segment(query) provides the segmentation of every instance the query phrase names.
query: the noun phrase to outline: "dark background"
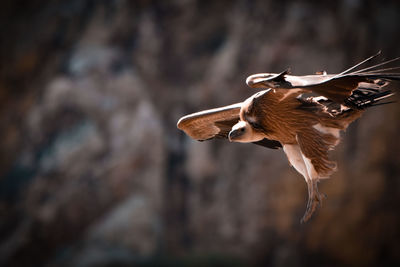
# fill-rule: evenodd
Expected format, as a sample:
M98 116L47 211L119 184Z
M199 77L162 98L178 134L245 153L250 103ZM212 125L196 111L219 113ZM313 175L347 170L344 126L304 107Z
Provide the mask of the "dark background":
M336 73L381 50L387 59L400 56L400 2L351 0L333 1L217 1L187 0L161 1L22 0L1 2L0 9L0 266L233 266L392 266L400 263L400 118L400 103L372 108L350 127L332 157L338 160L339 172L321 183L320 190L328 195L322 207L306 225L298 223L305 210L307 196L305 180L289 166L283 152L246 144L231 144L225 141L198 142L191 140L176 128L177 119L188 113L241 101L254 93L244 82L248 75L258 72L279 72L290 66L293 74L308 74L323 70Z

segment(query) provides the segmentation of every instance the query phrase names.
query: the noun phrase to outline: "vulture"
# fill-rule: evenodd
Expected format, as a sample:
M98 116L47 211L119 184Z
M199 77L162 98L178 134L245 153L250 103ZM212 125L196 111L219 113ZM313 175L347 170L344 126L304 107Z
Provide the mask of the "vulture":
M397 62L400 57L367 67L365 64L378 56L380 52L338 74L328 74L324 72L319 72L313 75L299 76L291 75L288 70L278 73L260 73L249 76L246 80L247 86L261 90L242 102L187 115L178 120L177 127L192 138L201 141L217 138L223 138L233 142L251 143L274 149L282 149L286 155L290 164L304 177L308 188L308 200L305 213L300 222L305 222L309 220L314 212L320 205L325 195L319 192L317 185L319 180L327 178L336 170L336 162L329 159L328 154L340 142L340 132L344 130L368 108L374 106L392 102L378 102L393 95L392 87L400 80L400 73L396 72L400 66L390 67L389 63Z

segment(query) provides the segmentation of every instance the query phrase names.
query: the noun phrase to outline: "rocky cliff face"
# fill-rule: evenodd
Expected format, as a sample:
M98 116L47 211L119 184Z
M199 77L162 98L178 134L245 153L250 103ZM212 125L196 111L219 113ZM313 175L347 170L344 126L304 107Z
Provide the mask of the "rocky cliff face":
M339 1L328 4L312 1L167 1L61 1L44 3L37 1L9 1L1 4L1 15L0 140L0 264L7 266L189 266L195 265L218 266L266 265L270 266L371 265L400 263L398 242L400 219L399 209L400 175L400 105L396 103L370 109L361 119L350 127L332 158L338 159L339 171L319 186L328 196L323 206L309 223L301 225L299 221L305 209L307 189L302 177L290 168L283 153L251 145L235 144L221 141L193 142L175 127L177 119L187 113L237 102L253 94L243 81L249 74L260 72L278 72L290 66L294 74L306 74L325 69L331 73L338 72L381 49L389 59L400 55L398 17L400 6L396 1Z

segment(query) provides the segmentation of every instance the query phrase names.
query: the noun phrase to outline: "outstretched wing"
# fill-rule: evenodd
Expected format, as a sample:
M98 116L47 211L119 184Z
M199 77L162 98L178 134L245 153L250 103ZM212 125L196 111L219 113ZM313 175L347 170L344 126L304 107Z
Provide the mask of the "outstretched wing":
M326 97L335 102L345 104L345 100L352 95L353 90L357 89L362 82L365 88L369 83L371 88L378 86L381 88L393 81L400 81L400 73L392 72L390 71L399 70L400 66L398 66L387 68L379 68L381 67L400 60L400 57L377 64L363 69L355 70L360 66L370 61L381 53L377 54L372 56L348 69L338 74L329 75L325 74L316 75L298 76L289 75L287 71L278 74L262 73L249 76L246 81L249 86L255 88L293 89L302 89L305 91L311 91Z
M201 141L217 138L221 138L228 139L228 135L232 128L239 120L239 115L242 103L238 103L227 106L208 110L207 110L187 115L181 118L177 123L177 127L185 132L189 136L194 139ZM253 143L255 144L274 149L282 147L280 143L277 141L266 139Z
M228 135L233 125L239 121L239 115L242 103L237 103L228 106L202 111L184 116L177 122L177 127L182 130L188 135L192 138L197 140L202 141L215 138L228 138Z

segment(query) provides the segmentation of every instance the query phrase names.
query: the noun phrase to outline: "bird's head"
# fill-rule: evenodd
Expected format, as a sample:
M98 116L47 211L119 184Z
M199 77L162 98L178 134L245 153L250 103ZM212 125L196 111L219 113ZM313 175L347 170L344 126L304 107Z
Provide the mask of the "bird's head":
M258 129L256 128L250 123L247 121L241 120L236 124L234 125L228 135L229 141L234 142L248 143L255 142L259 141L265 138L264 134L260 128Z
M241 108L240 115L240 120L234 125L229 133L228 137L231 142L240 142L244 143L255 142L259 141L265 138L263 128L262 124L261 126L262 120L257 116L262 113L260 111L260 100L264 97L262 96L270 90L265 90L255 94L246 100L244 102Z
M234 142L246 142L252 130L249 124L245 121L240 120L237 124L234 125L228 135L229 141Z

